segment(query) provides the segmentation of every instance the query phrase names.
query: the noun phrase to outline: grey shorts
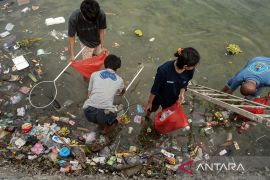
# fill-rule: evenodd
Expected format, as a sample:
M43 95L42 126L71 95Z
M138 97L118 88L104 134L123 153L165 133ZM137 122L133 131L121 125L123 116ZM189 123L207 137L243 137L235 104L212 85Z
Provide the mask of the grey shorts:
M104 109L99 109L89 106L84 111L84 113L88 121L98 124L102 125L106 125L110 126L118 122L116 118L118 114L110 112L106 113L105 113Z

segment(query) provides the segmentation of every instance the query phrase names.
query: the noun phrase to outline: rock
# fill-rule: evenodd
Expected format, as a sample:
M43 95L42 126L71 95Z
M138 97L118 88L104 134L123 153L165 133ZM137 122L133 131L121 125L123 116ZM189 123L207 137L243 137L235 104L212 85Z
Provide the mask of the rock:
M137 165L139 166L135 166L122 171L125 176L130 177L134 176L135 175L139 174L143 167L142 165Z
M20 160L25 159L26 156L24 154L20 154L14 158L17 160Z

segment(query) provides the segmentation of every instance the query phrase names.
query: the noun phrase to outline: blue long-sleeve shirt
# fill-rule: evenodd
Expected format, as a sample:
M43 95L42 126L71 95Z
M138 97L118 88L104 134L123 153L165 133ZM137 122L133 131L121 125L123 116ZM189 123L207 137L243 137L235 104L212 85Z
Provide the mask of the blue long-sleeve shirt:
M151 93L156 96L157 99L158 97L159 102L162 107L168 107L172 105L178 100L180 91L182 88L186 89L189 81L193 78L194 70L187 70L180 74L177 73L175 69L174 64L175 60L172 61L169 61L158 67L153 86L152 85Z

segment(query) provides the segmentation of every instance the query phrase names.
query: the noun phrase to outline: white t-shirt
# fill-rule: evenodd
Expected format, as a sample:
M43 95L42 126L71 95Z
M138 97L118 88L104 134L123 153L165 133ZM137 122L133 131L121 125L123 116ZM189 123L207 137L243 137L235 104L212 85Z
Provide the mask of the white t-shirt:
M100 109L105 109L109 110L113 112L115 111L115 106L113 105L114 97L117 93L121 92L124 88L124 84L123 79L119 76L111 69L107 69L99 71L98 71L92 74L90 80L88 89L91 93L91 94L85 102L83 106L83 110L90 106Z

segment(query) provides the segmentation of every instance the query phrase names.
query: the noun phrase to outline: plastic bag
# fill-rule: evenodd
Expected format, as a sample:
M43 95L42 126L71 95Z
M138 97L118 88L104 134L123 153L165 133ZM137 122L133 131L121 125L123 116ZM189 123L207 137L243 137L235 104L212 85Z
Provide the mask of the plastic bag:
M268 106L270 97L270 93L269 92L268 96L261 98L256 98L251 101L261 104L266 105ZM243 109L250 112L254 114L265 114L265 109L261 108L253 108L243 107ZM237 120L241 120L240 119L249 121L251 119L248 119L248 118L238 114L237 117L236 115Z
M96 71L100 70L100 69L103 64L105 59L109 54L109 53L106 49L105 52L97 56L94 56L91 58L83 60L77 60L73 62L72 62L71 66L78 72L82 75L87 78L90 78L91 74Z
M185 128L188 124L188 121L187 116L183 110L182 106L177 102L175 104L168 108L164 109L156 114L154 120L154 124L157 131L162 134L168 133L176 130L181 128ZM165 118L161 115L167 112L172 112ZM161 117L162 119L161 121Z
M268 105L270 97L270 93L269 92L268 96L261 98L256 98L251 101L261 104L269 106ZM265 113L265 109L261 108L249 108L245 107L247 108L244 107L243 109L252 113L257 114L263 114Z

